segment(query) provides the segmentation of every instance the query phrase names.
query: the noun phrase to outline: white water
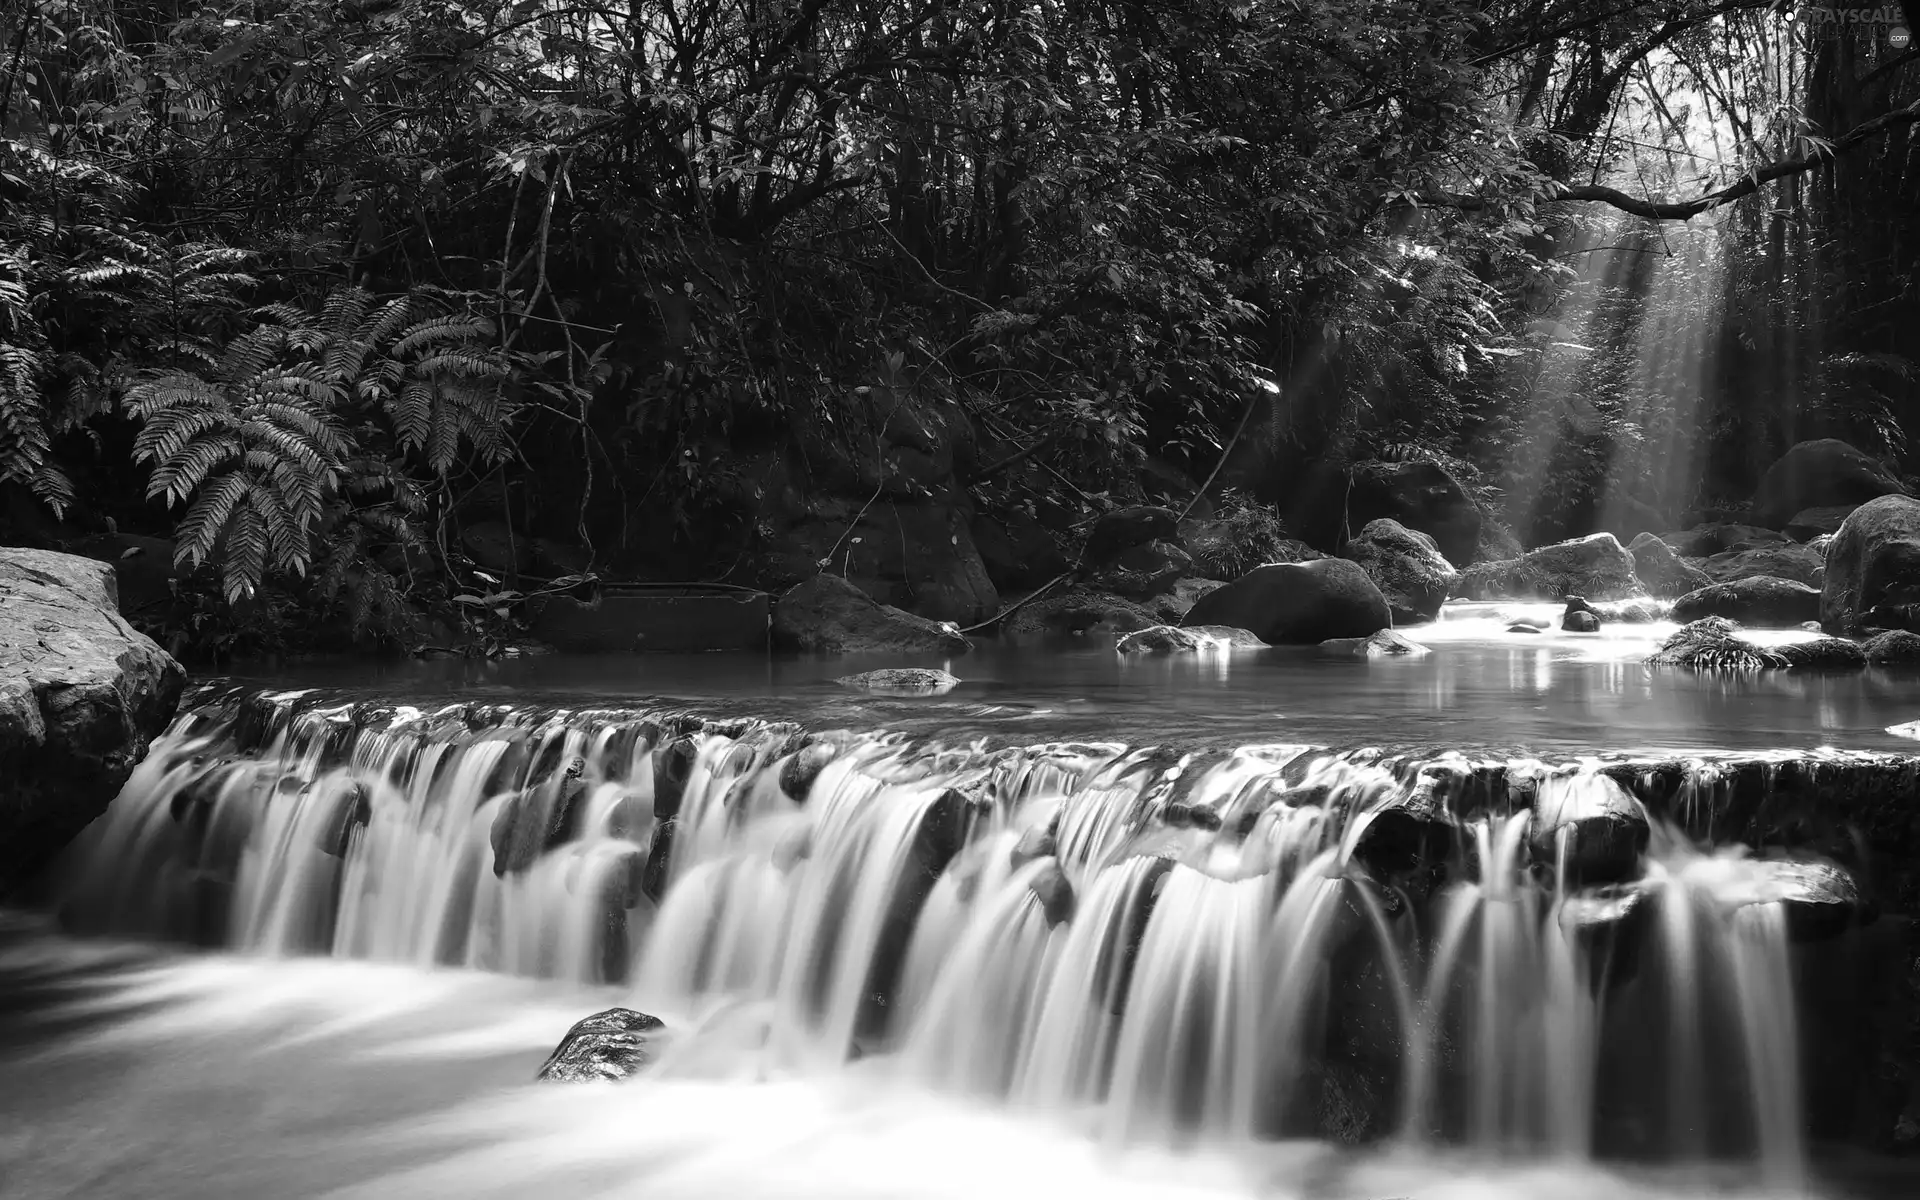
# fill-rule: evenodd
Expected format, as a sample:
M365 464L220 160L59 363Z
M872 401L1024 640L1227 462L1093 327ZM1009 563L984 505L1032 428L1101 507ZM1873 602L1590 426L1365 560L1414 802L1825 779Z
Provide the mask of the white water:
M284 698L260 750L236 755L226 719L183 718L79 849L64 912L75 928L138 936L196 936L270 958L171 961L127 982L116 1003L168 995L162 1016L131 1018L60 1052L270 1038L225 1062L220 1088L275 1090L334 1040L349 1059L388 1056L414 1065L510 1048L545 1053L570 1021L616 1000L665 1017L675 1039L644 1085L510 1088L469 1104L438 1096L381 1136L413 1139L353 1195L524 1195L566 1179L565 1194L675 1196L1281 1195L1628 1196L1634 1186L1583 1164L1605 1119L1597 1094L1606 966L1578 943L1572 910L1595 901L1562 884L1532 838L1612 784L1589 768L1513 767L1543 779L1534 809L1460 819L1440 892L1367 841L1373 825L1433 799L1444 759L1416 775L1370 757L1264 746L1203 766L1106 745L1054 746L1021 752L943 751L876 736L853 737L796 797L780 786L796 747L790 729L692 733L683 788L661 783L671 735L631 714L564 713L480 720L402 710L373 722ZM1650 952L1667 965L1672 1040L1656 1090L1704 1105L1701 1024L1737 1029L1735 1132L1748 1184L1799 1194L1805 1185L1785 921L1740 859L1661 834L1640 883L1663 915ZM1689 1175L1645 1187L1695 1189L1714 1146L1679 1155ZM1403 1149L1336 1156L1322 1138L1355 1136ZM418 1161L436 1138L464 1147L445 1162ZM670 855L661 853L661 809L675 810ZM271 958L312 953L385 965ZM476 971L560 981L530 986Z

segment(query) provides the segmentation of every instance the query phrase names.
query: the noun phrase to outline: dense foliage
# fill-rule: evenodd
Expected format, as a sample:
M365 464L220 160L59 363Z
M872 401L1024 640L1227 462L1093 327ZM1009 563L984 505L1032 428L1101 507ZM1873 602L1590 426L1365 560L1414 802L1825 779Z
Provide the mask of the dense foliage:
M0 471L17 537L31 534L23 496L77 528L166 533L178 554L180 600L157 623L238 650L338 618L367 637L444 641L421 618L503 614L520 581L468 562L471 528L490 521L567 546L546 577L588 570L754 578L769 523L744 497L766 446L872 456L856 395L906 396L958 412L983 443L969 504L1028 513L1042 490L1087 506L1138 494L1142 479L1207 476L1238 429L1236 483L1268 503L1300 464L1412 455L1437 458L1541 535L1646 507L1672 519L1806 429L1803 410L1885 452L1900 452L1916 380L1886 322L1914 316L1915 199L1911 121L1866 141L1849 167L1796 173L1729 206L1676 253L1664 226L1617 209L1702 195L1829 144L1920 92L1871 29L1787 27L1764 1L1587 4L1577 0L638 0L616 3L409 0L33 0L0 18ZM1688 355L1654 350L1725 329L1731 342ZM1709 155L1701 128L1738 131Z

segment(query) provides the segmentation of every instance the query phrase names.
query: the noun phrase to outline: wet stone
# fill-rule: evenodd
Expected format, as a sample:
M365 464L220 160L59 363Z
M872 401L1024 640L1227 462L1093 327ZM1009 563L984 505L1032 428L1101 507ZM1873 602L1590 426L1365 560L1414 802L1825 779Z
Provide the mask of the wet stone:
M1070 921L1075 909L1075 898L1071 884L1057 860L1048 860L1027 886L1039 904L1049 927L1057 927Z
M920 668L887 668L837 678L834 682L843 687L886 695L927 696L944 694L962 681L944 670Z
M657 1017L617 1006L578 1021L568 1032L538 1072L537 1080L559 1082L586 1082L620 1080L632 1076L652 1061L651 1039L666 1027Z

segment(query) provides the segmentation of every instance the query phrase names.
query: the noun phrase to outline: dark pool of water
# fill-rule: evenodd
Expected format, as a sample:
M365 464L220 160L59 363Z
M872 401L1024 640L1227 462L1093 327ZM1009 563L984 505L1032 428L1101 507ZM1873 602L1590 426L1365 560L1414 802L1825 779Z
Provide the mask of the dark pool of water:
M1420 658L1341 659L1312 647L1259 649L1218 655L1121 656L1107 639L1020 646L988 644L955 659L862 656L816 657L735 654L526 658L500 661L307 664L293 670L236 672L236 679L285 686L343 687L422 703L456 699L546 703L575 707L666 702L717 715L752 715L800 720L813 727L893 728L958 741L987 737L997 743L1086 738L1140 744L1227 746L1265 741L1561 755L1605 750L1638 753L1786 749L1920 750L1915 742L1886 733L1887 727L1920 718L1920 671L1879 669L1833 673L1775 671L1733 676L1648 667L1643 661L1672 626L1609 626L1599 635L1505 633L1503 617L1482 613L1406 631L1433 651ZM884 697L851 692L833 680L857 671L900 665L944 666L964 681L942 697Z

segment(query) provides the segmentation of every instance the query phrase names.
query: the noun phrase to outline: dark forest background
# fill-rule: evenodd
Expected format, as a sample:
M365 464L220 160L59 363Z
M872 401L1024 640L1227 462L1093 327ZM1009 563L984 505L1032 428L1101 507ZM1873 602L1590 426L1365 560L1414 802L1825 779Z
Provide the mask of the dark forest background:
M1232 528L1306 536L1355 463L1429 459L1488 513L1487 554L1591 531L1662 530L1744 506L1762 469L1796 440L1838 435L1909 476L1920 464L1920 47L1896 47L1891 18L1920 29L1913 0L1849 22L1758 0L1639 4L1615 0L642 0L634 3L23 0L0 19L0 540L147 554L161 575L138 618L178 651L241 654L352 638L403 648L499 631L523 598L588 575L781 587L822 569L906 583L895 601L961 624L980 619L1073 554L1091 519L1117 503L1193 497Z

